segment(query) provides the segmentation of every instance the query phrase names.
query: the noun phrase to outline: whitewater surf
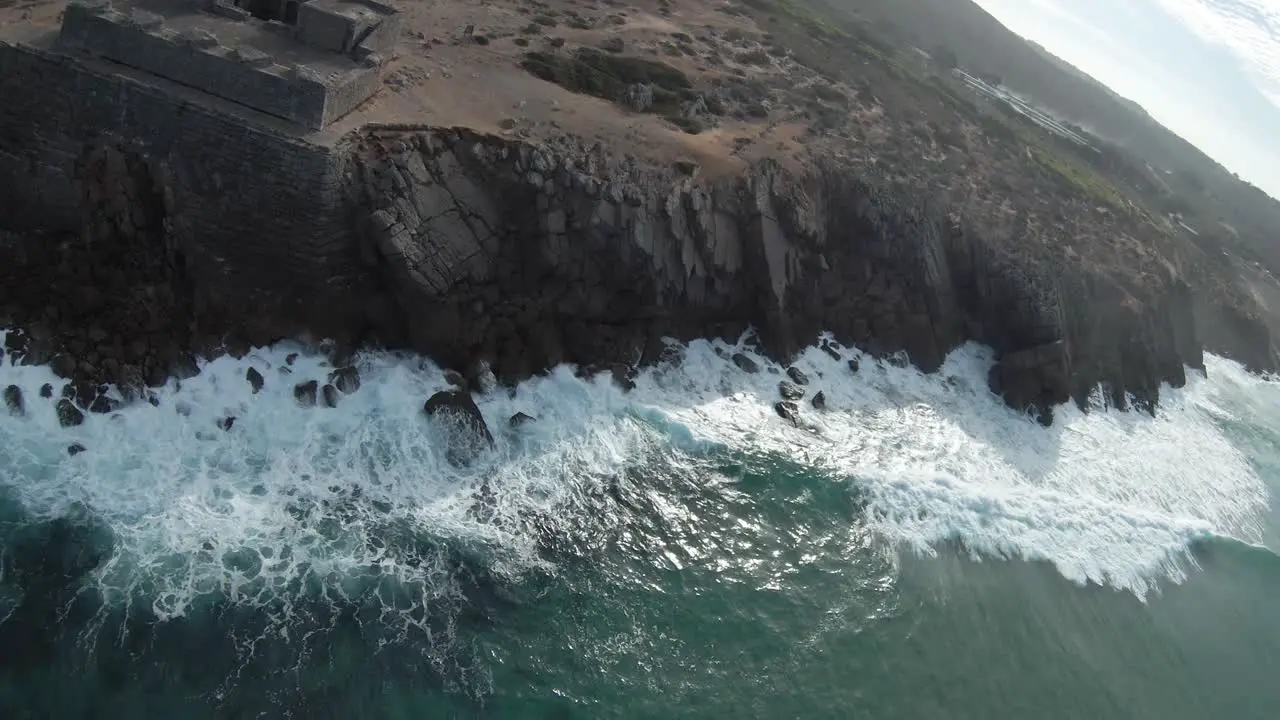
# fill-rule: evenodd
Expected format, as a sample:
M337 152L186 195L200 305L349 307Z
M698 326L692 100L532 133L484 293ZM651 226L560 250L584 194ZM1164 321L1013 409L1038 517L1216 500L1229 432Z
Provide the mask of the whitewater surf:
M635 607L614 618L610 597L627 593L673 597L679 587L739 607L745 598L788 606L829 579L855 597L881 597L899 578L903 560L937 555L1044 562L1073 585L1115 589L1138 601L1195 575L1200 544L1217 540L1274 547L1275 520L1260 463L1240 441L1266 432L1257 414L1280 398L1280 386L1215 357L1180 390L1164 389L1158 415L1060 407L1050 429L1006 407L985 386L991 353L975 345L956 350L936 375L874 359L855 350L809 349L794 362L810 379L794 425L774 411L783 369L754 354L746 340L736 345L697 341L672 354L680 359L643 371L627 393L607 375L582 379L570 367L476 398L494 437L494 447L468 466L448 462L440 428L422 416L423 400L448 386L443 372L427 360L389 352L359 356L360 387L333 408L300 406L294 385L332 372L324 356L287 344L203 363L199 375L155 390L154 404L142 401L61 428L54 405L62 384L46 367L2 365L0 385L22 388L25 415L0 415L0 526L4 544L0 636L27 649L4 662L39 665L22 654L41 652L96 668L209 640L207 699L241 698L246 671L299 678L320 662L331 673L342 651L397 666L386 676L430 675L446 696L484 699L514 661L495 648L577 603L611 632L567 653L604 674L640 652L673 653L636 626ZM895 603L868 600L871 615L893 616ZM730 359L740 351L763 369L748 374ZM250 367L266 378L259 393L245 379ZM518 412L536 419L517 427L507 421ZM821 636L821 621L800 633ZM821 390L826 409L809 404Z

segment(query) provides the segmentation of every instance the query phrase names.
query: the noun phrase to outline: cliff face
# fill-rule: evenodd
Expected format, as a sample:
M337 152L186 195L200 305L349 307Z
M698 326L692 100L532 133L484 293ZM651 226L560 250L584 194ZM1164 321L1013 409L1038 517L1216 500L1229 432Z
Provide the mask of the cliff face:
M697 164L652 165L569 139L533 144L457 129L392 126L367 128L328 149L247 125L228 115L165 100L166 95L128 80L85 73L70 61L7 48L0 56L4 94L16 101L0 110L0 172L10 179L4 209L9 225L53 232L0 244L0 321L14 321L31 331L17 351L79 380L140 386L190 367L185 352L243 351L249 344L311 333L334 338L341 349L367 345L414 349L458 369L486 360L508 382L563 362L629 368L658 358L664 338L735 337L755 326L764 351L782 360L826 331L881 356L901 352L926 371L937 368L948 351L970 338L990 345L999 353L991 384L1013 407L1036 409L1047 422L1052 404L1084 398L1100 384L1117 406L1131 393L1144 407L1155 404L1161 383L1182 384L1185 366L1201 367L1204 344L1265 370L1275 367L1267 329L1245 311L1203 303L1169 262L1131 280L1040 249L1026 252L1016 240L912 189L878 180L837 160L819 161L796 173L767 160L737 172L705 178ZM23 171L41 180L22 184Z
M764 350L782 360L827 329L839 340L882 355L902 351L925 371L936 369L947 352L968 338L989 344L1000 354L991 383L1015 408L1038 408L1044 421L1052 404L1085 397L1100 384L1113 404L1124 406L1126 393L1148 408L1157 401L1160 383L1183 384L1185 366L1204 367L1191 289L1170 268L1164 277L1144 279L1142 294L1085 268L1011 257L972 228L921 198L861 181L853 171L831 164L800 178L764 162L737 176L703 180L695 167L649 168L608 156L597 148L528 146L458 130L373 131L355 151L360 180L361 255L398 309L378 328L385 336L459 366L483 357L512 380L559 362L632 364L655 357L662 337L734 336L750 325L759 329ZM1263 363L1269 362L1269 341L1263 326L1237 314L1232 336Z

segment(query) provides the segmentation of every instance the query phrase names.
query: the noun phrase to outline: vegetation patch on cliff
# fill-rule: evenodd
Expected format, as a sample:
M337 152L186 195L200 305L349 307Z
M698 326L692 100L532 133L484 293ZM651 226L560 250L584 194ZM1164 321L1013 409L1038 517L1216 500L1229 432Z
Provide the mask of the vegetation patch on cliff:
M661 115L686 131L697 134L703 127L691 108L702 98L693 88L693 83L685 73L665 63L640 57L612 54L589 48L581 48L570 54L536 51L526 53L521 65L527 71L539 78L559 85L573 92L601 98L627 106L636 111Z

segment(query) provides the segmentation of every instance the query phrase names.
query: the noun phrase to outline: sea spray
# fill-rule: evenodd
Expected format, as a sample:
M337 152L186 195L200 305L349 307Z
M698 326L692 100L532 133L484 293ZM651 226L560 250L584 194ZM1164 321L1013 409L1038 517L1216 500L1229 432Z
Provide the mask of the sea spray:
M1209 378L1195 376L1185 389L1170 391L1158 416L1059 408L1055 425L1047 429L1003 406L984 386L990 353L973 345L955 351L938 374L925 375L845 349L837 358L810 348L796 362L828 400L826 411L804 405L795 426L773 412L782 369L757 356L763 372L746 374L727 358L749 347L695 341L678 362L644 371L629 394L604 377L580 379L568 367L478 400L495 437L495 449L470 467L451 465L421 412L422 401L447 383L432 363L394 353L361 355L362 386L335 409L300 407L292 393L295 383L328 375L327 361L286 345L207 362L200 375L159 389L157 405L137 403L74 428L59 428L52 403L37 396L42 383L60 384L45 367L3 366L0 385L17 384L29 400L27 418L0 417L3 481L31 517L49 519L89 507L116 535L115 552L85 579L107 598L148 603L160 619L183 616L203 593L217 593L237 603L277 603L290 592L358 592L365 572L418 588L422 597L458 592L447 579L459 553L498 578L555 572L557 534L590 528L593 499L615 493L619 476L651 463L678 463L720 449L733 453L772 454L817 471L861 497L865 513L857 522L891 544L927 552L936 543L953 539L976 553L1049 561L1071 580L1108 584L1143 594L1161 577L1181 578L1180 558L1193 540L1219 533L1257 542L1267 488L1219 429L1223 383L1274 391L1269 381L1244 374L1232 363L1211 358ZM408 548L387 539L418 534L439 540L436 549ZM257 395L244 376L252 366L266 379ZM516 429L505 420L519 411L538 419ZM218 421L233 416L236 423L224 431ZM72 442L87 451L68 455Z

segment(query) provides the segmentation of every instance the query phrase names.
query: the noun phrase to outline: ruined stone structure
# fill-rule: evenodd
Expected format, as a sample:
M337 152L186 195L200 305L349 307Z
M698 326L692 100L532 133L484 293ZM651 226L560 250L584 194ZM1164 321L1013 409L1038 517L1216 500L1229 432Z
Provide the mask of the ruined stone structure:
M371 0L327 0L270 2L242 0L249 10L224 0L151 2L111 0L81 0L68 5L57 40L57 49L69 53L81 52L162 77L244 106L318 130L347 114L377 91L386 51L393 46L400 28L396 10Z

